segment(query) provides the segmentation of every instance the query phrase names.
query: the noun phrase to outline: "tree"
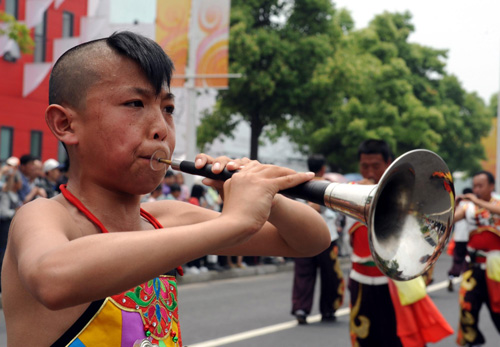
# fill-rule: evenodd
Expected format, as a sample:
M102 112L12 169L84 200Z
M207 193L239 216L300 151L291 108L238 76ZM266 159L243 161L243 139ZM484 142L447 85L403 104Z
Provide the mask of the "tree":
M333 92L341 84L338 94L342 95L342 103L333 105L333 112L320 123L316 119L299 124L306 132L292 131L294 140L310 151L322 153L342 171L347 172L357 170L356 154L358 143L367 138L385 139L398 155L416 148L424 148L435 151L443 157L452 170L474 171L478 168L481 159L486 155L479 140L489 132L491 113L477 95L466 93L456 78L444 72L446 51L408 42L408 37L414 30L409 12L392 14L386 12L374 18L367 28L347 33L343 36L334 57L328 60L321 68L322 74L317 79L321 85L320 89Z
M14 16L11 15L4 12L0 11L0 23L5 23L5 27L0 27L0 35L6 35L17 43L22 53L32 53L34 42L30 35L30 31L27 26L17 21Z
M229 47L230 53L230 72L242 73L242 78L231 80L228 89L219 93L214 111L204 117L198 130L198 145L201 149L220 135L230 135L240 120L249 122L251 130L251 147L250 158L257 159L259 139L266 127L267 131L266 135L272 138L288 130L290 121L298 117L311 116L310 110L314 109L316 118L331 113L330 103L322 103L316 94L312 78L320 64L333 55L335 50L334 44L342 33L342 28L334 19L335 12L330 0L298 0L294 1L264 0L232 0ZM344 25L349 26L349 18L344 18Z
M495 118L497 118L498 114L498 101L499 93L495 93L495 94L491 96L489 106L491 114L492 113Z
M480 139L488 134L493 113L475 93L467 93L455 76L445 73L447 51L409 42L408 38L414 30L410 13L384 13L375 17L365 29L353 30L353 21L348 11L334 9L328 0L273 1L269 0L235 1L232 8L230 43L230 70L244 74L244 78L231 81L229 89L219 94L215 111L202 120L198 138L200 146L211 141L222 134L230 134L241 120L249 122L252 130L251 158L257 158L258 140L265 127L265 134L272 138L286 132L304 153L323 153L333 168L341 172L357 171L357 147L362 140L369 138L384 139L390 144L397 156L412 149L423 148L437 152L448 164L451 170L474 171L480 167L480 161L486 157Z

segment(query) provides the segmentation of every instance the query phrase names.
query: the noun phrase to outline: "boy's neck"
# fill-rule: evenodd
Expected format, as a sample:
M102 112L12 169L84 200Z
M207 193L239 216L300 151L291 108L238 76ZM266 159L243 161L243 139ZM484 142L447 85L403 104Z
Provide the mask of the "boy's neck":
M86 184L84 187L68 180L67 190L77 198L87 209L91 211L100 222L110 231L122 231L141 230L142 220L140 213L140 196L129 194L114 192L99 186Z

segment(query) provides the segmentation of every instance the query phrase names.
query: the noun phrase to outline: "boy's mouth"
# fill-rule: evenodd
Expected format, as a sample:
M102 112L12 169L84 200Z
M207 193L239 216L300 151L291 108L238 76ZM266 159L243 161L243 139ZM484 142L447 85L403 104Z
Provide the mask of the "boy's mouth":
M165 162L161 162L160 159L169 159L170 157L167 153L167 151L162 149L158 149L160 150L157 150L151 155L150 160L150 165L152 170L157 171L168 169L168 165L165 164Z

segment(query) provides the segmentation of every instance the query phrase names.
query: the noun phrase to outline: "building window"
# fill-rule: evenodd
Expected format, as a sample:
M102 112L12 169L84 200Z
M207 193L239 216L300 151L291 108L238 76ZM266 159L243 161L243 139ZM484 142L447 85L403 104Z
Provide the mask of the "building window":
M31 146L30 151L31 155L42 158L41 157L42 141L42 131L32 130L31 133Z
M12 156L13 142L13 132L14 132L13 128L9 127L1 127L0 130L0 160L4 161L5 160L11 156Z
M62 36L63 38L72 37L74 36L73 30L74 24L74 14L70 12L64 11L63 13L62 32Z
M42 22L35 26L34 35L35 46L34 55L34 62L45 62L46 58L46 47L47 15L47 11L45 11Z
M6 0L5 7L5 13L9 14L13 16L17 19L18 19L18 0Z

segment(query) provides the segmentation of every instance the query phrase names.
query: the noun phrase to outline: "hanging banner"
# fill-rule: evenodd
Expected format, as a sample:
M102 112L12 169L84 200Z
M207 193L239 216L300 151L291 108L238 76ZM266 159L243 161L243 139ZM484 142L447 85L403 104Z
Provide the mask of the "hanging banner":
M176 75L185 75L188 52L188 36L191 6L191 1L167 0L157 0L157 12L155 41L161 46L173 61L175 66L174 77L171 84L172 87L180 87L184 86L185 78L175 78Z
M209 1L199 0L193 0L193 18L192 22L193 27L192 40L191 44L194 44L196 48L196 75L200 76L209 75L225 76L228 72L228 52L229 30L230 0L213 0ZM228 88L228 78L196 78L196 87Z

